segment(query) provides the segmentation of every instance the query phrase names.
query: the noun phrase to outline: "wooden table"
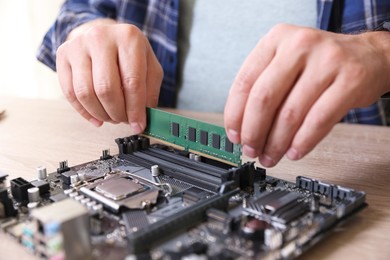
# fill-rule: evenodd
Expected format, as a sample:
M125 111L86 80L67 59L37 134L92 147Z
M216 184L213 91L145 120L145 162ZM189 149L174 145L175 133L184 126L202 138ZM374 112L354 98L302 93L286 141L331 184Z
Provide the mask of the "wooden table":
M363 211L343 228L338 230L305 254L302 258L307 259L390 259L390 128L355 125L340 125L335 126L330 135L309 155L299 162L292 162L284 158L279 165L267 171L269 175L294 181L297 174L365 191L367 195L368 208ZM0 97L0 108L6 108L6 114L0 121L0 170L9 174L9 179L21 176L28 180L36 178L35 168L41 165L46 166L49 172L55 171L58 166L58 162L67 159L70 165L78 164L99 158L102 149L110 148L112 154L118 153L114 142L114 138L131 135L128 125L112 125L106 124L98 129L82 119L65 101L33 100ZM0 234L0 259L32 259L32 256L25 252L13 241ZM222 123L222 116L217 114L182 113L213 122Z

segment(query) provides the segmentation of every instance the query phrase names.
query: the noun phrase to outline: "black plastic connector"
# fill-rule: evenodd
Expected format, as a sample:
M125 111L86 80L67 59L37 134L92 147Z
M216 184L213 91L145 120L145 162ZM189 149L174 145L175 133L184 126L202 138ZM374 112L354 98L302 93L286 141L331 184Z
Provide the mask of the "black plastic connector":
M20 177L10 181L11 187L11 192L14 199L20 202L27 201L28 199L28 194L27 190L33 186L31 183Z
M120 138L115 139L115 143L116 142L118 146L119 154L133 154L133 152L135 152L147 149L150 147L150 139L142 136L134 135L128 137Z
M110 156L110 150L108 149L106 149L102 151L102 155L100 156L100 160L107 160L112 158L111 154Z
M76 172L72 170L69 170L60 174L62 175L60 177L63 182L64 183L68 185L72 184L70 179L72 175L77 175L77 172Z
M39 190L40 195L42 195L48 193L49 193L50 189L50 186L48 182L44 180L34 180L36 181L32 181L31 183L33 186L38 188Z
M2 203L4 208L5 217L11 217L16 215L17 213L17 212L13 206L13 203L11 199L9 198L7 189L3 188L1 189L0 190L0 203Z
M57 173L63 173L70 170L70 168L68 166L68 162L66 161L61 161L59 164L59 168L57 168Z

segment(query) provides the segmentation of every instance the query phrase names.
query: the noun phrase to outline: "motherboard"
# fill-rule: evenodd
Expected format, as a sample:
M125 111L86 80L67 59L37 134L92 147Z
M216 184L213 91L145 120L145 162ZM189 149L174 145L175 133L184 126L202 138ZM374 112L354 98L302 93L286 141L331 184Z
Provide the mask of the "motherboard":
M147 135L137 135L115 139L120 154L112 155L105 149L98 160L75 166L69 166L67 161L60 162L57 171L50 173L43 167L37 168L37 179L30 181L20 178L10 180L10 187L5 186L6 174L0 174L0 230L17 241L33 254L43 259L226 259L291 259L300 255L316 244L338 225L366 206L365 193L344 187L297 175L295 183L290 182L267 175L265 170L255 166L254 162L241 163L237 156L240 152L240 147L229 142L219 127L184 118L176 115L149 110ZM160 143L152 143L150 136L159 137L165 141L176 145L180 143L183 149ZM157 124L149 121L157 122L153 117L158 117L161 122Z

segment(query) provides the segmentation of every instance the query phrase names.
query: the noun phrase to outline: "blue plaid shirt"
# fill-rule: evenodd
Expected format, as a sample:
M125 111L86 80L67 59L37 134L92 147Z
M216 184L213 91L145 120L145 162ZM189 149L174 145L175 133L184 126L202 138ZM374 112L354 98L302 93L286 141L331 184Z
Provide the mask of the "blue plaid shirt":
M176 80L178 55L177 46L177 39L179 8L179 0L66 0L54 24L45 36L36 57L52 69L56 71L56 50L65 40L69 32L79 25L98 18L111 18L120 22L133 24L142 29L148 38L159 61L164 69L164 77L161 89L159 106L175 107L177 88ZM320 29L344 33L351 33L372 30L382 22L390 20L390 1L386 0L317 0L317 9L318 16L317 25ZM352 123L375 124L385 124L384 118L381 114L381 107L376 103L367 108L353 109L346 115L343 121Z

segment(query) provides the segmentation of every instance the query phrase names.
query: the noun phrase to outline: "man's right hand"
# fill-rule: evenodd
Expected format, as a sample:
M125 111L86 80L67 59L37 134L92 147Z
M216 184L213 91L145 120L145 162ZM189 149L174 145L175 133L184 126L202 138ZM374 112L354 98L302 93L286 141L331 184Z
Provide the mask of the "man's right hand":
M147 39L141 31L135 26L127 24L119 24L112 20L103 19L87 23L73 30L69 35L67 41L60 46L57 51L57 70L61 87L64 94L73 107L85 118L96 126L100 126L105 122L119 123L123 122L130 124L133 134L141 133L146 125L145 106L153 107L157 105L163 75L163 71Z

